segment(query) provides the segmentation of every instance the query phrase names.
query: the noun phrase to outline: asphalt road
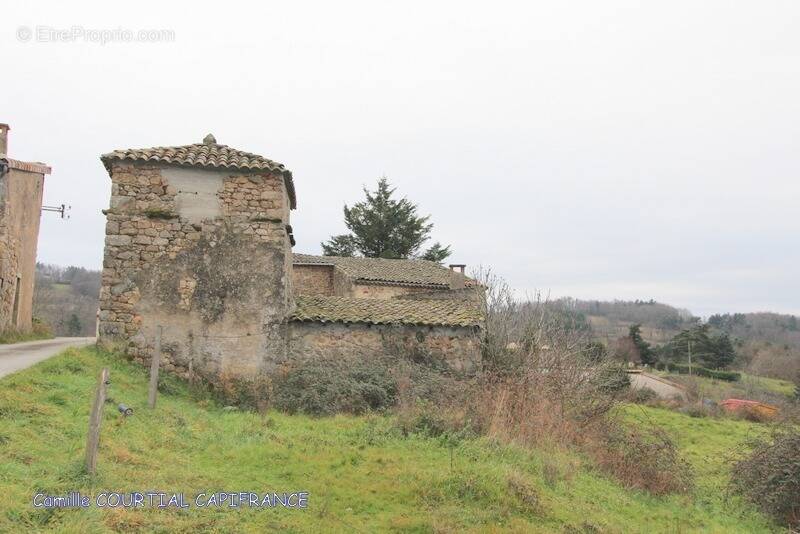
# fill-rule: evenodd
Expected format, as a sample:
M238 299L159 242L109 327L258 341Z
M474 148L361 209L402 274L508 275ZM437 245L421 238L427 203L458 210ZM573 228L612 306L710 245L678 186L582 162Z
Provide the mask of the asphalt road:
M95 342L95 338L87 337L83 338L67 337L59 337L53 339L11 344L0 344L0 377L7 375L49 358L70 347L84 346Z

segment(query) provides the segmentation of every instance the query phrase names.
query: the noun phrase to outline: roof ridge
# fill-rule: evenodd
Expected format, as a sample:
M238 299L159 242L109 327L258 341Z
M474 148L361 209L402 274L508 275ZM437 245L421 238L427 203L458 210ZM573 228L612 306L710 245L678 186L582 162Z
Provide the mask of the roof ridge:
M250 172L266 171L283 175L292 209L296 208L296 194L292 174L290 170L280 163L255 153L217 143L209 133L204 140L213 139L213 142L206 142L172 146L160 146L140 148L117 149L103 154L99 157L110 174L112 161L149 162L159 164L169 164L181 166L220 169L231 169Z

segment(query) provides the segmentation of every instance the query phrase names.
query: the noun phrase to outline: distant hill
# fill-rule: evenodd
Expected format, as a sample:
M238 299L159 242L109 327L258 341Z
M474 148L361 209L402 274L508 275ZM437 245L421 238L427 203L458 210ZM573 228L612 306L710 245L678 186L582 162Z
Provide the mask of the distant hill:
M728 333L734 341L738 357L736 366L753 374L789 380L796 380L800 371L800 319L796 316L765 312L761 313L737 313L712 315L707 322L713 330ZM622 301L602 301L561 298L551 304L572 314L576 323L589 325L595 338L610 346L615 340L628 334L629 327L634 324L641 324L643 338L652 344L660 345L665 343L682 330L702 322L700 318L692 315L690 311L650 300Z
M755 374L792 380L800 377L800 320L797 316L763 312L761 313L741 313L714 315L708 319L708 323L714 328L725 332L738 341L737 348L749 370Z
M641 324L643 337L649 342L657 344L665 343L678 332L699 322L699 318L693 316L689 311L653 301L613 301L581 300L569 298L563 298L553 302L556 306L583 316L591 327L594 335L598 340L608 343L620 337L627 335L629 327L634 324Z
M56 336L95 336L96 317L101 280L101 272L72 266L63 267L38 263L36 267L36 281L33 306L34 316L49 325Z

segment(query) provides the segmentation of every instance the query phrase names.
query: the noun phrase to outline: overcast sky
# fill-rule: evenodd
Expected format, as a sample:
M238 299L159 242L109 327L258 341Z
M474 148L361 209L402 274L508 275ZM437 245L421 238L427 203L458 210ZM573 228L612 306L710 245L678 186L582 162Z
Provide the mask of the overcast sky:
M770 310L800 314L800 5L797 1L543 2L498 3L370 2L232 2L150 3L6 2L0 20L0 122L10 123L10 157L46 162L54 168L45 188L45 204L71 204L71 220L43 213L39 247L40 262L100 268L110 182L98 156L113 149L197 143L211 131L219 142L280 161L294 172L299 208L291 215L299 252L319 253L319 241L344 230L341 205L359 200L362 188L384 175L433 219L435 239L453 246L452 262L491 266L520 290L591 299L656 299L705 315L717 312ZM171 30L173 41L99 43L99 30ZM75 32L72 41L45 28Z

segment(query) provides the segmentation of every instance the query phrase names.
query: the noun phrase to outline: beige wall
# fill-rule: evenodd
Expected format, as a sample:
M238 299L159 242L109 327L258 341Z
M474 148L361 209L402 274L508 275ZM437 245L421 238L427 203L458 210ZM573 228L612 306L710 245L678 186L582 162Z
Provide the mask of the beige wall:
M382 325L306 322L293 321L289 323L290 361L299 361L317 358L328 358L345 359L361 357L378 357L401 350L405 354L422 354L428 357L446 362L451 369L461 372L469 372L476 371L480 364L480 352L479 339L471 329L459 327L438 327L403 325Z
M329 296L334 295L333 271L334 269L332 265L293 265L292 276L295 294L300 295L320 295Z
M4 176L0 177L0 279L0 331L10 329L29 330L31 325L36 256L43 190L44 174L24 171L11 168ZM14 317L15 299L17 313Z
M425 292L431 290L417 287L398 286L367 284L362 284L356 283L352 285L351 296L358 298L389 299L398 296Z
M142 164L114 163L111 170L112 186L111 208L107 211L106 240L100 308L100 340L123 343L129 355L143 363L150 359L157 329L161 327L164 367L179 374L195 373L214 381L220 374L250 376L266 372L286 358L286 314L291 305L291 253L286 227L289 222L288 198L283 177L266 173L244 175L228 172Z

